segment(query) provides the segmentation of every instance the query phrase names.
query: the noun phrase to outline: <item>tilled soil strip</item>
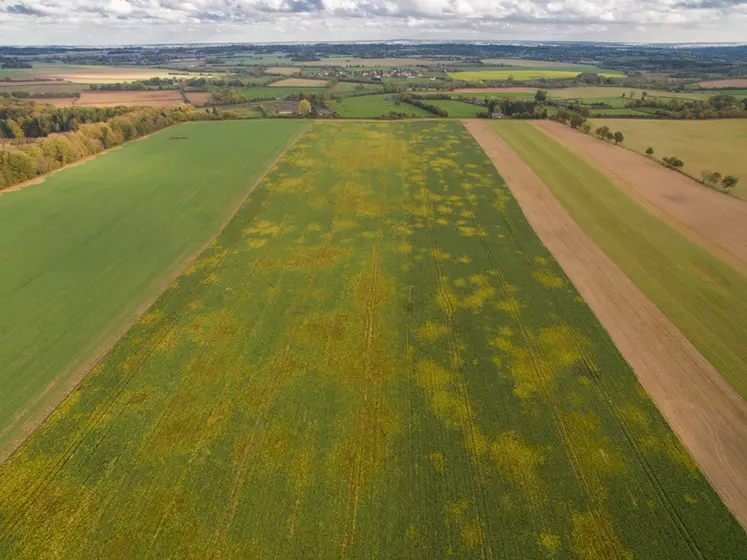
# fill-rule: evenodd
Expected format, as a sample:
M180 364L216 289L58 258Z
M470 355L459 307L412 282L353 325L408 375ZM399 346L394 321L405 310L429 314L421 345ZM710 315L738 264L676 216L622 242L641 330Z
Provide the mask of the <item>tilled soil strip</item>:
M747 265L747 202L715 191L700 184L684 174L665 168L656 162L638 154L555 122L545 121L532 124L617 178L634 195L675 221L677 225L683 226L695 234L696 242L699 237L705 247L714 246Z
M724 502L743 526L747 527L747 403L727 384L713 367L666 317L577 225L539 177L486 123L479 121L463 121L502 175L536 233L561 266L608 333L674 431L685 445Z

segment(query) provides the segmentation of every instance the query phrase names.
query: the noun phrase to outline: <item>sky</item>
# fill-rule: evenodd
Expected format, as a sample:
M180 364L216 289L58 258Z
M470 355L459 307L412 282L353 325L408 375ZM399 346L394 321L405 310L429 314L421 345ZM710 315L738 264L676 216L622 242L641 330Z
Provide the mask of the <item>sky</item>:
M747 0L355 0L0 0L0 44L44 45L48 44L99 45L156 43L337 41L407 39L434 40L492 40L668 42L747 42Z

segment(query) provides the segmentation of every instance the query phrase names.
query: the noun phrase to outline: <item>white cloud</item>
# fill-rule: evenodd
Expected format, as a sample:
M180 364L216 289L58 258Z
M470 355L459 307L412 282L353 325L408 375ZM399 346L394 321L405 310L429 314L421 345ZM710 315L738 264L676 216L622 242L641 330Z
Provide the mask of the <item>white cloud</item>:
M747 0L485 0L171 0L0 0L0 43L110 43L114 32L119 43L126 36L125 42L178 42L179 33L190 27L190 40L221 41L270 41L426 38L533 39L540 32L543 38L568 39L675 41L744 41L747 22ZM81 25L86 25L85 37L80 36Z

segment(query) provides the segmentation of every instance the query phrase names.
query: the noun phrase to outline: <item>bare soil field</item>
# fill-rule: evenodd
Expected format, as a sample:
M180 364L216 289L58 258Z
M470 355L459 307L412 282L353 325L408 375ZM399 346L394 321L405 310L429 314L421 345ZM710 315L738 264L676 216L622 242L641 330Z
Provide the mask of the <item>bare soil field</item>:
M700 82L699 85L703 88L726 88L730 87L741 88L747 88L747 81L746 77L741 79L734 79L716 80Z
M453 90L453 93L535 93L538 88L524 87L500 88L465 88Z
M175 90L154 90L152 91L87 91L81 92L81 98L56 98L39 100L42 102L49 103L59 107L75 106L108 107L122 105L144 105L164 107L169 107L181 104L183 100L179 92Z
M269 87L316 87L323 88L327 86L328 82L324 80L320 80L300 78L289 78L268 84Z
M743 265L747 264L747 203L733 197L729 197L705 187L683 174L667 169L643 156L616 146L557 123L548 121L533 123L536 127L579 152L612 175L637 197L672 219L679 226L684 226L696 239L709 248L716 248L739 260Z
M212 99L212 92L186 92L186 95L193 106L197 107L202 106L211 101Z
M503 176L533 228L594 312L661 412L737 519L747 527L747 426L747 404L664 315L578 226L542 181L516 153L482 121L464 121L465 127L472 133Z

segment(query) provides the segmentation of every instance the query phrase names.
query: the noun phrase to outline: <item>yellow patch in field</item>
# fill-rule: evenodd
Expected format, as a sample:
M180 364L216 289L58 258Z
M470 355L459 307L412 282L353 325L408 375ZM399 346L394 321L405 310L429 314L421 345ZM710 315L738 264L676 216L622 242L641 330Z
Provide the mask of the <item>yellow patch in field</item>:
M433 452L429 454L429 458L431 461L433 467L436 472L442 473L444 470L445 458L443 453L439 452Z
M311 223L307 225L307 231L312 232L322 231L322 226L318 224L315 223Z
M403 242L397 245L396 244L395 250L400 253L407 254L411 253L413 250L413 245L409 243L405 242Z
M156 309L149 312L142 316L140 320L140 325L152 325L160 322L164 317L163 311L159 309Z
M593 512L583 513L574 513L572 517L572 539L574 552L579 560L599 560L603 559L628 560L633 560L633 553L626 549L619 540L613 527L605 512L598 510Z
M460 234L461 236L466 237L473 237L478 235L479 233L477 229L473 227L469 226L461 226L460 228L459 226Z
M252 240L247 243L249 247L254 248L259 248L267 244L267 240L265 239L254 239L256 240Z
M539 542L543 549L552 555L559 549L561 544L561 540L559 536L552 533L543 531L540 535Z
M505 431L491 444L490 455L502 479L509 484L522 491L530 501L536 504L544 498L545 489L540 477L539 470L545 460L545 454L541 448L523 442L519 439L514 431Z
M419 330L420 337L425 340L432 342L448 334L449 330L447 326L430 321L424 324Z
M561 288L565 286L565 281L560 277L548 270L538 270L533 273L534 278L539 282L546 288Z

